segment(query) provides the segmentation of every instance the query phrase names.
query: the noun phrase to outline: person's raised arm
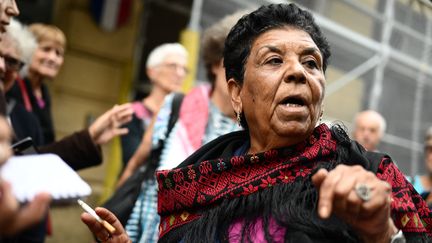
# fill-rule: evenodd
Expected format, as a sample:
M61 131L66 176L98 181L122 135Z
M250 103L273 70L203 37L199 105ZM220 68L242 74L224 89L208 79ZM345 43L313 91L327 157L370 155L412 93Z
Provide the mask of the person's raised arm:
M120 127L131 120L133 112L132 105L129 103L120 105L116 105L111 109L107 111L96 119L93 123L88 129L90 136L92 140L95 144L100 145L104 144L108 142L113 138L117 136L126 134L129 129Z

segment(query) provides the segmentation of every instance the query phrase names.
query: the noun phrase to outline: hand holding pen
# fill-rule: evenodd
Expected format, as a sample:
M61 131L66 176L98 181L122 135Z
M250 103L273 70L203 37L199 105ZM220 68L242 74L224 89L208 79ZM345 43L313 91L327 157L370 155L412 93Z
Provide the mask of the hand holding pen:
M99 218L113 226L115 229L110 234L110 232L103 223L101 223L93 216L89 213L85 212L81 215L81 219L87 226L92 233L98 238L100 242L119 243L130 243L131 241L128 236L126 232L120 222L115 215L108 210L101 207L97 207L94 211Z

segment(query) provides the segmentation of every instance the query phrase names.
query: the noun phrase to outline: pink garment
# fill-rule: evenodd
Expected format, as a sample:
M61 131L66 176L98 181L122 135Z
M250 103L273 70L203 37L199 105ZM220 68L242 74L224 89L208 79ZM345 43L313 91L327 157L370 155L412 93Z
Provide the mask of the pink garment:
M46 104L44 100L42 99L44 98L40 98L36 97L36 98L39 108L43 109L44 108Z
M207 122L208 118L209 108L209 104L210 90L208 86L203 85L197 87L190 92L184 99L180 111L180 121L185 128L187 132L187 136L193 151L197 150L202 144L202 140L204 136Z
M151 115L149 111L143 104L141 101L137 101L132 103L132 107L137 118L142 119L147 118L151 118Z
M170 146L168 151L161 158L159 165L158 170L171 169L175 167L199 148L202 144L208 120L209 112L209 98L210 90L209 86L203 85L195 88L188 94L183 99L179 112L179 118L171 134L166 146Z
M263 226L263 221L261 217L255 221L250 231L251 235L249 236L253 243L266 243ZM242 236L242 227L244 223L244 219L235 220L231 225L229 229L229 242L233 243L237 243L241 242ZM274 243L284 242L284 238L286 230L277 224L275 220L271 217L269 224L269 232L272 238Z

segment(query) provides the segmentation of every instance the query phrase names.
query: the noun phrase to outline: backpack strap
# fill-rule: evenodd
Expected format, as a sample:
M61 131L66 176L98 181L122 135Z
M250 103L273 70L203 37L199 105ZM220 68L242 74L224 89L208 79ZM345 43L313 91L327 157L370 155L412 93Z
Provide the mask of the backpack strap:
M168 128L166 134L166 138L167 138L178 119L179 118L179 114L182 101L183 101L184 95L183 93L175 93L173 99L171 109L171 113L168 124ZM163 145L164 141L162 144Z
M173 99L171 107L171 113L169 118L167 130L165 135L165 139L160 139L158 143L159 143L159 145L156 149L152 149L151 151L150 158L150 163L157 166L159 164L160 156L164 147L166 139L167 139L173 128L179 117L180 109L182 101L183 101L184 95L183 93L175 93Z
M32 111L32 107L27 89L23 79L19 78L18 77L17 82L19 87L22 95L24 105L27 111L31 112Z

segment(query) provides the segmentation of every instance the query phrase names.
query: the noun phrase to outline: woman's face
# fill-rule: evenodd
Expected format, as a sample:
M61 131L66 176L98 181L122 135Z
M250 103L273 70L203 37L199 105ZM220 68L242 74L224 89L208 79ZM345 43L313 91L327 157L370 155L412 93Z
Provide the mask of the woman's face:
M173 92L179 91L181 89L183 82L186 77L187 73L187 60L184 56L177 54L171 54L166 56L166 57L162 63L151 68L148 68L147 73L150 79L154 85L168 93Z
M30 67L30 71L35 73L45 78L52 79L56 77L63 63L64 59L64 49L58 44L52 41L41 41L35 51L33 55Z
M312 132L321 114L322 108L322 102L324 95L325 81L322 56L318 48L309 35L304 31L289 27L268 30L261 34L252 44L250 54L246 61L243 84L241 88L232 78L228 83L234 108L237 112L242 109L250 130L251 144L251 152L259 152L274 148L295 144L307 138Z

